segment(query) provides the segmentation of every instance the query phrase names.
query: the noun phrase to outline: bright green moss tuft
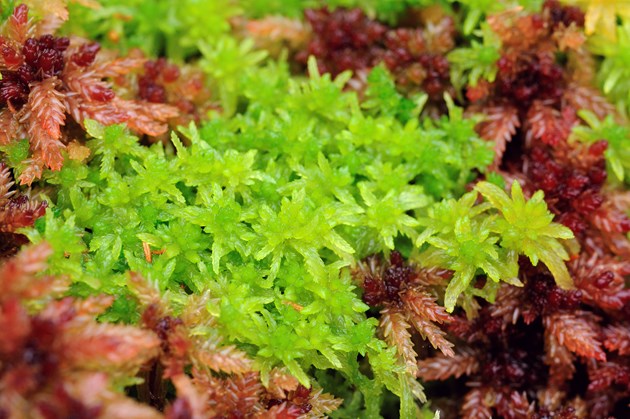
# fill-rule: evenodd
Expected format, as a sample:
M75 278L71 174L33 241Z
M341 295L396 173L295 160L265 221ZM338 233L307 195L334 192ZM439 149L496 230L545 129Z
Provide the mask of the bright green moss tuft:
M608 115L602 122L591 112L584 110L578 113L581 118L589 125L587 126L575 126L572 133L572 138L585 143L590 144L603 139L607 140L607 147L605 154L609 171L612 173L617 181L630 183L630 129L626 126L616 123L612 115Z
M531 199L525 200L519 183L513 181L510 198L502 188L488 182L479 182L474 191L466 194L458 200L449 199L435 204L428 210L428 216L419 220L420 224L426 227L415 242L422 249L416 257L423 266L437 266L454 270L454 275L446 289L444 304L448 311L453 311L460 294L478 295L493 302L497 284L500 280L519 285L517 257L521 254L527 256L535 266L541 260L552 273L558 286L567 289L574 287L564 262L570 257L558 239L570 239L574 236L569 229L552 221L553 216L548 210L541 191L537 192ZM483 289L474 288L472 281L481 272L490 279ZM475 205L479 193L486 201Z

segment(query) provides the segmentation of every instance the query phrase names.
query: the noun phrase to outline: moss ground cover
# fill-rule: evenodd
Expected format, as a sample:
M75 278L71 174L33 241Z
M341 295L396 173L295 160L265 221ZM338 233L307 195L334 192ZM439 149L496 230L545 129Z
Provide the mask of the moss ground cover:
M116 0L2 1L0 57L0 327L0 417L256 418L623 417L630 402L630 264L628 84L623 63L630 16L624 2L534 0L268 1L244 0L124 1Z

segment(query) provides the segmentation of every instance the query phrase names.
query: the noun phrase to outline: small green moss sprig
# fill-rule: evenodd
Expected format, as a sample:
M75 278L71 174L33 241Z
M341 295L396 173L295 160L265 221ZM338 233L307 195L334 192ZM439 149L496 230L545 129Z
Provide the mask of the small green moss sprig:
M204 42L199 42L199 48L203 58L198 65L209 75L214 88L219 94L224 111L228 114L234 113L237 105L237 98L242 89L245 82L242 78L245 73L241 70L255 68L256 64L262 61L268 54L264 51L253 50L254 44L250 38L240 42L233 37L225 35L214 40L211 44Z
M535 267L540 260L547 266L559 286L564 289L573 288L573 283L564 262L569 256L559 239L573 239L571 230L552 221L553 215L548 211L542 191L537 192L527 201L518 182L512 182L511 197L501 188L488 182L479 182L473 191L466 194L458 200L449 199L435 204L428 210L427 217L418 220L426 228L416 241L416 245L421 246L421 252L415 257L422 266L436 266L453 270L454 274L446 289L444 303L447 311L452 312L460 295L465 293L482 297L493 302L500 280L515 285L521 285L518 279L518 255L526 255ZM474 287L473 278L482 273L488 278L483 288ZM480 194L485 202L475 204Z
M568 240L574 237L570 229L560 224L552 222L554 216L548 211L543 191L537 191L529 200L525 199L519 182L512 182L511 197L506 194L504 190L495 185L485 182L480 182L475 188L501 215L496 222L494 228L501 236L501 246L505 248L527 256L535 267L540 260L544 263L553 275L558 286L564 289L570 289L574 287L573 282L563 261L569 259L569 255L558 239Z
M608 115L604 120L600 120L596 115L589 111L583 110L577 113L588 125L580 125L574 127L570 139L577 140L587 144L591 144L604 139L607 143L605 154L608 167L618 181L630 183L630 129L626 126L618 124L614 119L613 115Z
M603 57L601 64L597 72L596 79L599 86L606 95L622 114L628 115L630 107L630 70L628 70L630 61L630 18L625 18L619 26L615 24L612 30L616 35L613 39L603 34L598 34L590 37L588 44L590 50L596 55Z
M490 83L494 82L497 72L496 63L500 57L501 42L497 35L492 31L488 24L484 22L474 34L479 36L477 39L471 39L470 47L462 47L456 48L447 55L451 68L451 79L455 88L459 91L464 87L468 85L475 87L480 80L485 80Z
M365 91L365 98L361 104L362 108L368 111L368 114L388 116L394 117L404 123L408 122L411 118L418 118L422 110L428 99L428 95L424 93L419 94L414 97L408 98L404 96L398 91L390 73L385 66L381 64L372 69L367 77L367 87Z

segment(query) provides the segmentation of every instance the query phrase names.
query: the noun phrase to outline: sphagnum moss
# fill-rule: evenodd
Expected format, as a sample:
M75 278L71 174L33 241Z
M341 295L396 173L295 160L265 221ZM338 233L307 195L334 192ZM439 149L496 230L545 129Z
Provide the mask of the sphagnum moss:
M199 418L434 417L596 417L619 416L627 404L630 367L628 199L627 184L627 83L622 67L626 10L585 1L457 1L453 0L277 2L207 0L172 2L102 0L71 3L57 1L2 2L0 145L0 253L8 255L33 242L0 267L0 324L6 332L0 339L0 417L136 417Z

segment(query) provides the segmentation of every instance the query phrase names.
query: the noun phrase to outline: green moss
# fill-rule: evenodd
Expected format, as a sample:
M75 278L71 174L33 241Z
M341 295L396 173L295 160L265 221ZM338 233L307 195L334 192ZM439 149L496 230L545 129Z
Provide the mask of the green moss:
M605 153L608 169L614 176L617 181L622 182L630 183L630 140L630 129L626 126L616 123L612 115L608 115L602 122L592 112L582 110L578 114L589 126L575 126L572 133L572 139L590 144L605 139L608 145Z
M168 140L146 147L123 126L104 127L90 120L85 123L91 155L87 163L67 159L61 171L44 173L51 205L45 217L24 232L32 242L48 241L54 250L49 273L67 275L74 284L70 293L83 296L102 292L118 297L101 321L138 322L137 307L127 288L126 272L139 271L161 289L178 295L180 307L187 303L185 293L209 291L215 300L207 308L218 320L218 333L253 357L264 381L274 366L284 366L305 386L315 381L346 400L337 417L379 417L382 405L399 405L401 417L425 417L415 400L425 400L421 384L400 365L397 353L375 334L378 321L370 315L350 272L365 256L399 249L424 266L436 266L454 271L442 302L450 312L475 295L493 302L500 280L519 286L517 256L526 255L534 265L543 261L563 289L573 286L564 262L569 256L563 241L573 238L569 229L554 222L540 191L526 201L518 181L513 183L510 195L504 191L505 181L498 173L486 173L494 158L493 144L479 138L474 129L480 119L466 116L450 96L443 97L448 113L436 119L420 118L427 94L403 95L384 66L377 66L368 74L364 100L348 87L349 71L335 78L318 72L314 58L308 61L309 77L292 75L284 57L276 61L254 47L254 41L229 35L229 18L244 11L251 16L280 12L295 18L311 5L357 6L392 22L407 6L456 3L468 47L457 48L448 56L456 89L495 77L500 44L481 17L516 3L479 1L298 1L284 2L178 1L161 2L102 0L103 8L91 10L73 4L67 31L86 34L123 50L141 46L150 56L163 54L178 62L196 57L223 109L198 126L179 127ZM580 114L590 127L575 128L574 137L589 144L603 137L609 140L608 163L618 180L628 179L628 129L615 124L611 117L599 122L589 113ZM623 90L618 67L624 51L601 49L605 58L599 78L614 98ZM30 144L25 140L1 148L4 160L19 173ZM466 190L483 173L489 181ZM488 279L482 289L475 286L478 276ZM526 6L540 2L520 1Z

